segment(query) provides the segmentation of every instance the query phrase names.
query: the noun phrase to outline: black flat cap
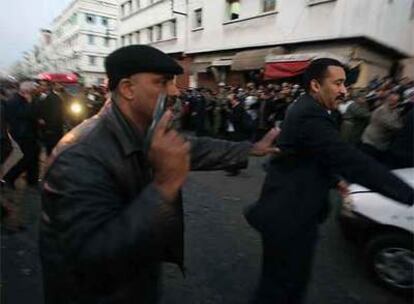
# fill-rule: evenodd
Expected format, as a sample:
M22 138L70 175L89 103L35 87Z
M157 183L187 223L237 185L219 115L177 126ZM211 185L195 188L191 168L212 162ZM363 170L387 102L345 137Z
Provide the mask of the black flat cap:
M108 55L105 61L105 67L108 78L109 79L108 86L111 91L115 89L122 78L126 78L137 73L151 72L156 73L177 75L183 73L183 69L176 61L166 54L156 48L146 45L132 45L120 48Z

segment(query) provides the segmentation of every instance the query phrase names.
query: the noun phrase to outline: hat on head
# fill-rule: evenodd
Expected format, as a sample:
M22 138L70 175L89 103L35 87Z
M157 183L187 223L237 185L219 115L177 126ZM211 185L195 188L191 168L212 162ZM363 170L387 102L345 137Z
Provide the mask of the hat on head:
M105 60L105 68L108 78L108 86L111 91L115 89L122 78L125 78L137 73L141 73L148 72L166 74L171 74L175 75L184 73L182 67L172 58L156 48L146 45L132 45L120 48L109 54Z

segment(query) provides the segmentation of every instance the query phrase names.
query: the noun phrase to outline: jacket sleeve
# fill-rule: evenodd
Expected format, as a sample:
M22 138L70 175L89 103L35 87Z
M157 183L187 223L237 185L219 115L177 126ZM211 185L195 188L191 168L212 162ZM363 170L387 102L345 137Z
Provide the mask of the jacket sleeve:
M398 114L394 113L390 114L391 113L386 113L380 106L373 114L373 119L377 120L378 124L380 124L384 129L392 131L396 131L402 128L402 121Z
M167 235L171 225L178 220L172 205L163 201L160 194L152 184L144 187L138 196L129 201L124 197L119 185L115 185L111 174L104 164L97 160L78 152L67 150L62 153L52 166L46 175L43 192L43 211L49 219L45 225L50 226L53 231L58 231L60 240L66 254L79 265L87 267L105 267L110 264L112 268L124 269L140 260L153 261L159 260L165 243L168 239Z
M369 119L371 115L371 114L368 109L368 108L362 106L356 105L351 105L348 110L349 111L350 111L355 118L362 119Z
M187 137L191 144L191 170L217 170L236 167L241 168L245 168L248 163L248 158L251 147L251 143L247 142L234 142L203 137Z
M301 125L301 134L299 140L305 149L317 155L320 162L332 172L344 176L348 181L360 184L372 190L380 193L388 197L404 204L411 205L414 203L413 189L407 184L390 172L382 165L352 146L342 141L338 132L327 114L317 113L313 113L302 117Z

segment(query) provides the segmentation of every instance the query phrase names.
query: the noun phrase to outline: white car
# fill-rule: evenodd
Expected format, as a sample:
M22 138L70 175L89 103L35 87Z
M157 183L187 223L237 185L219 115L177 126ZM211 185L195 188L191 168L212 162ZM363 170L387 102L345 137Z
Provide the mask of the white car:
M414 206L409 207L392 200L359 185L350 185L350 195L343 202L339 217L340 224L346 238L357 241L363 246L368 270L375 280L385 286L399 292L412 293L414 286L414 252L413 248L414 224ZM396 169L393 172L414 188L414 168Z

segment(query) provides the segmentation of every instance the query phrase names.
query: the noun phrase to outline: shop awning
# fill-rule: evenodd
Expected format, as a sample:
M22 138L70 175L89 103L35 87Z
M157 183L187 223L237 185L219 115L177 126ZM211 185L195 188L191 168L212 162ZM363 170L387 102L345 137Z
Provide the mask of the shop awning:
M325 57L334 58L344 63L345 62L344 58L328 53L307 53L303 54L299 54L277 55L267 55L266 60L264 75L264 79L279 79L297 76L303 73L309 65L312 60L318 58Z
M72 73L45 73L47 72L38 74L36 78L40 80L44 80L49 81L61 83L77 83L78 81L78 77L76 74Z
M203 73L207 72L207 68L212 64L210 62L206 63L207 62L198 62L191 64L190 70L192 74L199 73Z
M221 59L213 60L210 65L211 66L215 67L220 66L231 66L232 64L232 59L227 58L223 58Z
M272 48L266 48L262 49L250 50L239 52L233 57L232 67L231 67L233 71L237 71L254 70L263 68L265 64L266 58L269 55L276 55L285 53L285 49L282 47L274 47Z
M271 79L280 79L284 78L293 77L302 74L310 64L309 60L305 61L294 61L278 62L266 63L264 74L264 79L268 80Z

